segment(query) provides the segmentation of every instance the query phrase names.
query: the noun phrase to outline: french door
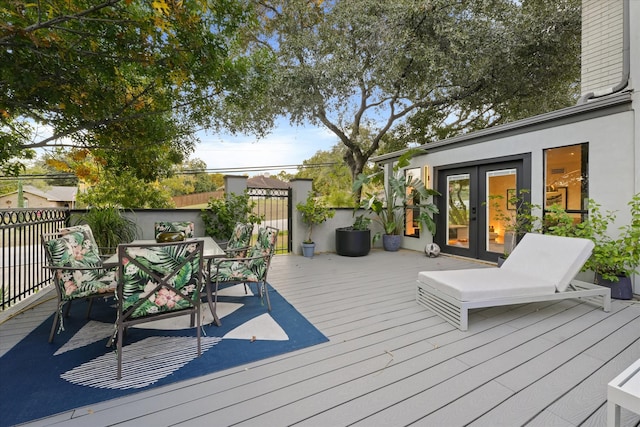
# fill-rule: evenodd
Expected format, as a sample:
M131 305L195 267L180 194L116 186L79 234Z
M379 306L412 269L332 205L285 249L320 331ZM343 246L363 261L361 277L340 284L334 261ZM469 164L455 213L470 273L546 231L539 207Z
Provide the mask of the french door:
M522 189L530 187L530 174L525 159L512 160L486 164L437 169L437 188L441 195L438 199L440 213L437 218L437 226L436 241L444 253L452 254L495 262L500 254L504 253L506 245L512 241L509 230L505 230L504 222L496 219L498 209L508 213L516 208L508 201Z

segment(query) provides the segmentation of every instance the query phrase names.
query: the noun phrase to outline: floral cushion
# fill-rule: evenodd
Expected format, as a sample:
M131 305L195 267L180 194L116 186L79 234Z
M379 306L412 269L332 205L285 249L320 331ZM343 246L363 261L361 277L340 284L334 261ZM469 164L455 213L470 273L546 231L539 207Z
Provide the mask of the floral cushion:
M143 247L129 246L120 247L122 262L122 286L123 310L134 309L129 317L135 318L165 312L179 310L192 307L199 298L200 284L200 254L196 254L193 258L181 267L179 266L198 248L194 242L189 244ZM179 268L179 272L169 279L166 285L155 279L144 268L148 269L156 275L164 279L168 277Z
M190 238L194 237L194 222L183 221L185 222L155 222L155 236L163 232L182 232L185 236L185 238Z
M258 282L263 281L266 276L267 269L267 265L269 258L267 255L272 255L275 245L277 237L277 229L269 229L261 227L259 230L257 240L253 247L249 251L248 258L259 257L259 258L248 260L221 260L216 262L217 266L217 278L219 282Z
M61 235L65 235L74 232L78 231L84 234L86 239L89 239L97 248L98 246L94 236L91 227L87 224L82 224L78 225L59 229L58 232Z
M250 250L248 254L248 258L264 256L263 257L254 259L249 262L249 268L253 271L260 277L265 277L267 268L268 259L265 255L273 255L276 243L278 230L274 228L268 228L260 227L255 245Z
M226 246L227 256L232 257L246 257L246 251L238 251L234 249L245 248L249 246L254 226L252 223L237 223L234 229L233 233Z
M101 268L102 264L99 253L90 230L65 232L60 238L48 240L45 245L51 265L60 268L54 271L54 282L58 287L64 301L81 298L95 294L113 292L116 287L116 280L115 269L106 270Z

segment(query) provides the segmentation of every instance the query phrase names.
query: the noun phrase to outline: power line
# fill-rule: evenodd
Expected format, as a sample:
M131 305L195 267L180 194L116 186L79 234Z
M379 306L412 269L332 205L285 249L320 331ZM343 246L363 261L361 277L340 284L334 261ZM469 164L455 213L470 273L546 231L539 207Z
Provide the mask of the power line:
M256 172L274 170L309 169L331 167L339 164L335 162L327 162L325 163L304 164L294 165L255 166L227 168L209 168L201 170L191 170L187 169L175 172L179 175L192 175L206 173L220 173L218 174L229 173ZM54 174L26 174L15 177L7 176L0 176L0 181L14 181L20 179L39 179L60 180L77 178L75 174L69 173L56 173Z

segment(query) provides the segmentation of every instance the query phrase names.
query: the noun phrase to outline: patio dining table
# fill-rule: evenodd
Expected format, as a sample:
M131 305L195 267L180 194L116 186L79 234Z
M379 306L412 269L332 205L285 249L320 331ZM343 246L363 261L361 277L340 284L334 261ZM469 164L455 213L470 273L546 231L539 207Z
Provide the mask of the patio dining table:
M213 307L212 295L209 289L211 273L211 266L214 259L225 257L226 253L217 243L214 239L208 236L200 237L188 238L187 241L192 240L204 240L203 257L207 262L206 275L207 273L206 281L208 302L213 318L214 323L219 327L221 323ZM116 253L103 261L103 266L106 268L113 268L118 266L118 254ZM130 245L141 244L153 244L158 243L154 240L135 240L129 243Z

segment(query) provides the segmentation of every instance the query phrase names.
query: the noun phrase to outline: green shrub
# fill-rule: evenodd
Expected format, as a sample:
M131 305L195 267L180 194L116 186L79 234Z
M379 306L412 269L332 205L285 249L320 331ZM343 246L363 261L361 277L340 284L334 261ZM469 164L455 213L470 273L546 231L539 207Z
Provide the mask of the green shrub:
M137 225L135 221L123 216L121 210L111 205L106 207L92 207L86 213L79 217L77 224L88 224L91 228L94 237L102 255L114 254L119 243L129 243L137 237Z
M207 208L202 210L201 217L205 226L205 234L219 241L227 241L231 236L236 223L241 222L247 223L260 224L265 217L253 214L253 209L256 205L255 201L251 200L246 191L243 195L231 194L222 199L210 199L208 203Z

